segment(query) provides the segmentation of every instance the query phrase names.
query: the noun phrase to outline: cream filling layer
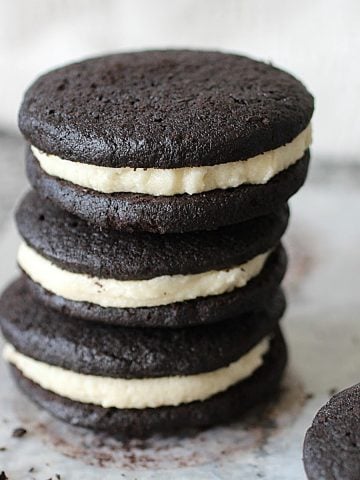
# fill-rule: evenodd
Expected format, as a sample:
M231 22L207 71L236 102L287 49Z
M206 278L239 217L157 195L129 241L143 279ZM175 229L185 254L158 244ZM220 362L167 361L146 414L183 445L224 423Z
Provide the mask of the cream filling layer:
M98 166L67 160L41 151L34 146L31 147L33 153L39 162L41 167L47 174L96 191L105 193L126 192L147 194L155 196L165 195L170 196L178 194L194 194L217 189L224 189L237 187L243 184L264 184L281 171L289 167L302 157L311 143L311 127L310 125L290 142L285 145L245 160L238 161L209 166L176 168L172 169L142 168L135 168L125 167L115 168Z
M24 376L45 389L71 400L99 405L105 408L115 407L120 409L131 408L140 409L167 406L174 406L195 401L203 401L252 375L263 363L263 357L269 349L270 339L268 336L238 360L225 367L209 372L191 375L153 378L129 379L105 377L83 374L44 363L19 353L11 344L6 344L3 353L4 358L20 370Z
M189 300L196 298L222 294L244 286L261 271L271 251L260 254L243 264L226 270L213 270L198 274L180 275L167 275L155 277L147 280L126 280L106 279L68 271L61 268L42 256L26 244L22 242L18 254L18 262L20 266L31 279L50 292L70 300L87 302L105 307L125 308L138 307L151 307Z

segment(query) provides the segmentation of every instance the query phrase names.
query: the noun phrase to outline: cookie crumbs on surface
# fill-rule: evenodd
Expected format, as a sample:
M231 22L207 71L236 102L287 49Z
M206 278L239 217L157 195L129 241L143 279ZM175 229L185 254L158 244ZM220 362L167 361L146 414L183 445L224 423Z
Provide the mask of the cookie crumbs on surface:
M25 428L21 427L14 429L12 433L12 437L19 438L23 437L27 432L27 430Z
M8 478L5 472L3 471L1 471L0 476L0 480L8 480Z
M8 449L5 447L0 447L0 452L6 451Z

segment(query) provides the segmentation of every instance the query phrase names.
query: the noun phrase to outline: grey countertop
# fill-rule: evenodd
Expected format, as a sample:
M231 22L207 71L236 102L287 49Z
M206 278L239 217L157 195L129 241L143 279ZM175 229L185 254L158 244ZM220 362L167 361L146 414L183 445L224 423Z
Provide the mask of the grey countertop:
M290 227L285 240L290 256L290 264L285 283L289 304L283 323L290 349L290 362L279 400L262 412L254 412L246 420L229 426L212 429L194 435L138 441L122 442L65 425L41 411L21 395L12 383L4 363L0 363L0 471L4 469L10 480L31 479L56 479L57 473L62 480L93 479L229 479L243 479L299 480L305 478L302 465L302 445L304 434L316 411L334 392L360 381L360 324L359 320L360 228L359 216L360 202L360 165L330 166L315 157L307 186L291 201L292 215ZM0 288L16 275L15 259L18 239L12 218L15 203L26 186L22 163L23 148L18 138L0 134L1 148L0 203ZM21 426L28 431L21 439L12 437L13 430Z

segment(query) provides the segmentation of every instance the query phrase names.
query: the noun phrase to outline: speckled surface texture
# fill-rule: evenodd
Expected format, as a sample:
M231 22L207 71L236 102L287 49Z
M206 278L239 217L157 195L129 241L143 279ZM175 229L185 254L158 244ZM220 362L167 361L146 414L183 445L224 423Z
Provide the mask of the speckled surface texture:
M313 111L313 98L298 80L272 66L243 57L215 52L166 51L118 54L70 65L40 77L27 91L19 115L19 126L26 138L33 144L46 152L56 154L65 159L114 167L120 166L169 168L200 165L210 165L249 158L289 142L308 125Z
M358 480L360 476L360 383L337 394L325 405L320 410L316 415L311 427L307 432L304 444L304 464L309 480L317 480L321 479L332 480Z
M292 217L285 239L289 251L290 263L285 282L289 305L283 324L290 351L290 360L279 400L261 412L255 411L244 420L226 426L165 439L158 437L144 441L123 442L67 425L53 418L33 405L16 389L4 362L0 363L1 390L0 397L0 466L11 480L23 480L27 478L42 480L60 475L63 480L97 480L101 478L108 480L166 480L170 478L178 480L237 480L242 477L251 480L302 480L306 478L302 462L302 447L305 433L315 414L334 392L359 382L360 361L359 354L360 337L358 281L360 269L358 250L360 239L360 226L357 220L357 210L360 200L360 169L354 165L337 167L322 163L322 159L315 156L309 181L302 191L291 201ZM12 144L12 149L1 149L2 161L8 162L8 175L1 176L0 241L0 282L2 288L16 273L15 256L19 241L12 218L13 210L8 208L19 198L25 182L21 174L22 166L15 170L23 149L10 140L1 145ZM19 427L25 428L27 432L23 437L12 437L12 431Z

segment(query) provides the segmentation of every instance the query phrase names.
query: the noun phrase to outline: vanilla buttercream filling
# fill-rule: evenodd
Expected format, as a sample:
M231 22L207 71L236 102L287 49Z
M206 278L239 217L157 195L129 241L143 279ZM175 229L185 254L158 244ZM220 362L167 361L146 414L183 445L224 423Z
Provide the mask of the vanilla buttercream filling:
M239 359L225 367L213 371L191 375L182 375L153 378L130 379L105 377L83 374L44 363L19 353L11 344L6 344L3 353L4 358L19 369L25 377L47 390L66 398L79 402L99 405L105 408L115 407L121 409L129 408L140 409L167 406L174 406L195 401L203 401L218 393L223 392L233 385L251 376L263 363L263 356L269 351L270 338L266 337L248 352Z
M20 266L31 279L50 292L70 300L87 302L105 307L125 308L138 307L149 307L162 305L215 295L219 295L245 286L251 279L260 273L271 251L260 254L248 261L238 266L224 270L213 270L202 273L185 275L164 275L145 280L120 280L96 277L85 274L72 272L61 268L38 253L24 242L19 247L18 262Z
M175 168L169 169L120 167L116 168L99 166L63 159L55 155L45 153L34 146L31 147L33 154L39 162L41 167L47 174L96 191L106 193L126 192L147 194L155 196L165 195L170 196L180 194L194 194L219 189L225 189L237 187L243 184L264 184L281 171L289 167L302 157L311 144L311 126L310 125L289 143L245 160L236 161L209 166Z

